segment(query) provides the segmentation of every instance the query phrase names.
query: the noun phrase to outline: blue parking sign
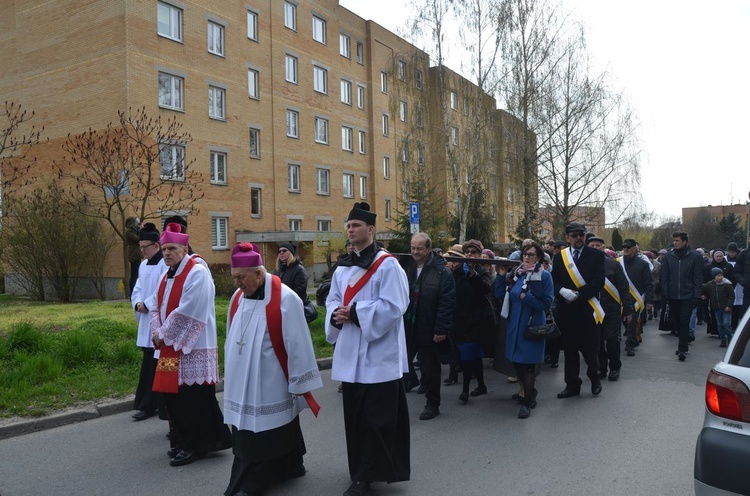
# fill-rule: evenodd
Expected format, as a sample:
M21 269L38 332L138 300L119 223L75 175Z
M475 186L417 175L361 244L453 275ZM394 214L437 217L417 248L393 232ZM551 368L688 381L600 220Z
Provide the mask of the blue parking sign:
M410 223L413 224L419 224L420 222L420 212L419 203L415 202L410 202Z

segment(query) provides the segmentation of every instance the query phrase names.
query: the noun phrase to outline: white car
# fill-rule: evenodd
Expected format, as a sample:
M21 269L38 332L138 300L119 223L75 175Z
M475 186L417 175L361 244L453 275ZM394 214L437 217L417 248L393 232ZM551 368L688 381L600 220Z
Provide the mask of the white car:
M694 487L696 496L711 495L725 496L750 495L750 310L742 318L728 347L723 360L715 365L708 375L705 394L706 408L704 424L697 441L694 466Z

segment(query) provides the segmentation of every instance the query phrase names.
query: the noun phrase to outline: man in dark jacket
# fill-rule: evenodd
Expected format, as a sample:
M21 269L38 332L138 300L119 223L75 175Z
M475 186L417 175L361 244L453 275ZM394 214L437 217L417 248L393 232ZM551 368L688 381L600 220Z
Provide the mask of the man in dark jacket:
M410 287L410 304L404 316L408 350L416 350L422 373L423 384L420 388L426 392L426 405L420 416L420 420L429 420L439 415L440 396L441 366L438 355L437 346L445 340L453 324L453 316L456 303L455 283L451 271L447 269L445 260L432 251L431 239L426 233L420 232L411 237L411 259L406 262L404 267ZM411 351L409 355L413 358Z
M733 271L736 282L742 286L743 290L743 301L740 319L750 306L750 234L748 238L747 248L741 251L737 257Z
M622 246L623 254L619 261L625 270L628 280L629 293L633 296L635 310L634 317L626 326L626 356L635 356L634 348L638 345L638 331L647 311L652 309L654 297L654 285L650 266L638 255L637 242L633 239L624 239Z
M572 223L566 227L566 240L572 245L555 255L552 266L552 273L557 304L557 314L556 321L563 335L563 345L565 361L565 389L557 394L558 398L566 398L579 395L582 382L580 378L580 352L587 366L587 375L591 381L591 391L594 396L600 395L602 389L599 373L598 357L599 341L599 325L603 322L604 312L598 299L605 283L604 253L588 246L584 246L585 226L579 223Z
M670 314L676 316L679 341L678 348L675 353L680 361L685 361L688 351L689 335L689 323L692 312L699 305L702 290L703 278L703 260L700 254L692 250L688 244L688 234L684 232L674 232L673 237L673 243L674 249L665 256L661 268L660 283L662 287L662 298L667 299Z

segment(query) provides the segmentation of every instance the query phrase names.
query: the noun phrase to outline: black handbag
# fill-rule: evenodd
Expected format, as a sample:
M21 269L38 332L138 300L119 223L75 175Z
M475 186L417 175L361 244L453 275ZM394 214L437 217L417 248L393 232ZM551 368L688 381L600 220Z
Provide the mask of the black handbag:
M305 318L307 323L310 323L316 320L318 316L318 310L316 305L312 301L308 299L307 303L304 304L304 312Z
M543 325L539 325L535 326L527 325L524 335L527 340L544 340L550 338L554 339L560 337L561 333L552 317L548 316L547 322ZM531 317L528 322L531 323Z

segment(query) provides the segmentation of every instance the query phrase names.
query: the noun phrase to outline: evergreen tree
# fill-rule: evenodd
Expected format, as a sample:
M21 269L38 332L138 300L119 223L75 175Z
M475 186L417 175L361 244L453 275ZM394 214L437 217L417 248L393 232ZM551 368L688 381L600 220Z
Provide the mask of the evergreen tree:
M742 246L745 238L745 231L741 223L741 219L733 213L730 213L726 216L722 217L718 224L718 230L720 234L722 242L722 247L726 247L727 243L734 242L738 244L738 246Z

